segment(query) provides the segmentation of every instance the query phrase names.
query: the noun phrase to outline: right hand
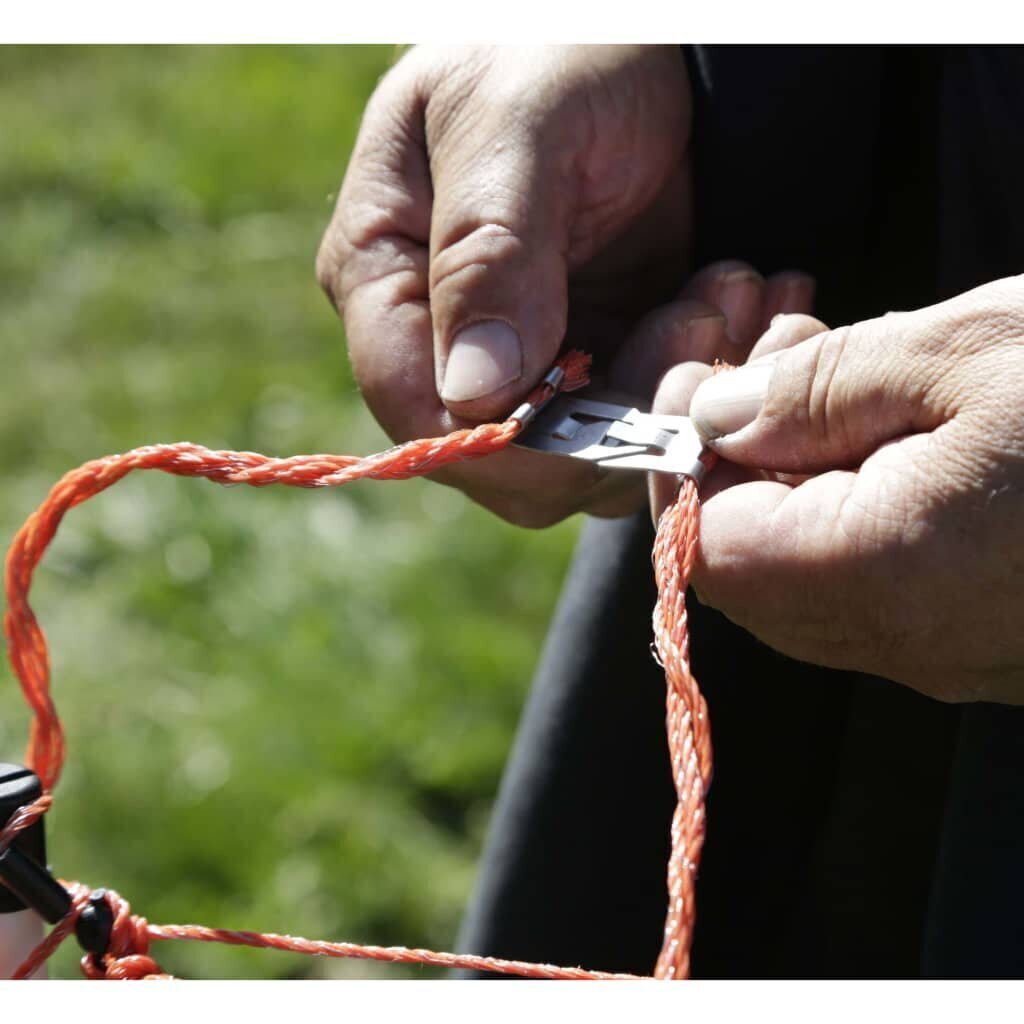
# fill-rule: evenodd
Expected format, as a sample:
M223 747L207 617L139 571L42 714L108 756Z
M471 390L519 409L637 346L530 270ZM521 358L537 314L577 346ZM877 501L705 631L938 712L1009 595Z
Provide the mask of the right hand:
M595 382L650 400L665 369L684 359L741 359L745 353L729 348L719 307L728 314L731 341L752 345L762 323L743 310L762 307L766 285L751 269L736 265L705 274L698 289L678 298L690 239L690 200L687 152L690 122L689 88L679 47L582 47L414 49L385 77L370 102L334 214L319 251L317 275L344 320L353 370L368 406L394 441L433 436L509 414L547 371L564 342L595 355ZM484 461L447 468L432 477L456 487L515 524L543 527L581 509L600 515L620 515L643 505L641 474L611 474L588 465L512 448Z

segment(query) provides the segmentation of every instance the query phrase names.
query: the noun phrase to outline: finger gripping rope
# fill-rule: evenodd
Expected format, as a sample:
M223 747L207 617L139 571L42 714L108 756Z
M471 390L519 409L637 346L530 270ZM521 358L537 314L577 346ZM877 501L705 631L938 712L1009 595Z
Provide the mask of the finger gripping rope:
M50 693L50 667L46 639L27 600L32 575L67 511L116 483L134 469L155 469L182 476L205 477L217 483L257 486L334 487L359 479L402 479L424 475L451 463L483 457L505 449L523 427L515 417L432 439L412 441L372 456L304 455L276 459L252 452L213 451L191 443L147 446L88 462L66 474L16 535L8 552L5 574L7 606L4 622L9 658L33 713L26 761L42 782L45 795L17 812L0 832L0 853L49 809L66 753L62 726ZM711 771L711 748L706 706L690 670L685 595L696 552L699 505L696 484L685 477L677 499L660 518L653 556L659 596L654 615L655 643L667 681L667 732L677 803L672 825L664 942L653 976L664 979L687 978L695 912L694 888L704 835L704 798ZM432 965L551 979L634 979L638 976L417 949L324 942L274 934L216 929L195 925L154 925L131 912L130 904L109 888L102 894L114 916L109 947L105 955L87 954L81 962L84 976L97 979L155 979L168 977L148 953L151 940L181 939L280 949L313 955ZM77 882L65 882L73 907L14 974L18 978L30 977L72 932L95 891ZM590 358L572 351L557 364L565 373L560 389L570 391L587 383ZM552 396L552 385L543 383L526 401L535 406Z

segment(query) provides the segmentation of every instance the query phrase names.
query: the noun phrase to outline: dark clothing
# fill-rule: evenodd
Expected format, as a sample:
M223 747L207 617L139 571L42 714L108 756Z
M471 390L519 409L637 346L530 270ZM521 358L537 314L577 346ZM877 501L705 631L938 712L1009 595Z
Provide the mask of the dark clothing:
M1023 976L1024 964L1024 707L943 705L885 680L809 666L777 655L713 611L691 600L693 664L710 706L716 765L708 805L708 836L699 881L693 972L695 977ZM817 276L819 316L836 325L929 304L984 282L1024 271L1024 200L1018 195L1024 158L1024 50L1005 48L724 48L692 48L687 55L695 96L697 266L727 256L747 259L765 273L799 267ZM651 527L644 517L586 525L546 647L495 811L480 882L459 943L465 951L649 974L660 946L672 792L664 736L664 680L649 651L655 591L650 569Z

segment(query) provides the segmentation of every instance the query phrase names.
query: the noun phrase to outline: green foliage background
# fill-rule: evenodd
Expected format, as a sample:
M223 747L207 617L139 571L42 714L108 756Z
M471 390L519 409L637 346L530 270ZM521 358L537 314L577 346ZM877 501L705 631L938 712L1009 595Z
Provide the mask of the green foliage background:
M48 824L51 861L60 875L116 888L151 920L290 932L316 937L449 948L471 886L495 788L577 527L573 522L539 534L508 527L450 490L430 483L364 484L328 493L217 488L204 482L140 473L70 515L38 577L33 600L52 644L56 698L68 732L70 756ZM388 443L359 400L345 357L341 328L313 280L312 263L367 97L396 54L390 47L278 48L0 48L0 327L3 397L0 407L0 532L6 542L62 472L92 457L146 443L179 440L282 454L304 451L371 452ZM191 977L392 977L429 972L184 943L161 943L155 952L167 970ZM21 760L29 721L14 679L5 664L0 695L0 759ZM55 975L78 974L73 942L54 961Z

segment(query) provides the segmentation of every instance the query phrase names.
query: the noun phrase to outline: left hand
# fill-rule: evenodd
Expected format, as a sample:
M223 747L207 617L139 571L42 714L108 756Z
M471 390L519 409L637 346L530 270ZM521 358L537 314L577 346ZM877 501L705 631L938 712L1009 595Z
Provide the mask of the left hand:
M710 378L710 369L686 363L673 369L658 388L657 411L690 413L709 444L727 461L711 474L701 515L700 552L693 579L700 598L779 651L806 661L881 675L944 701L1024 701L1024 276L1000 280L921 311L892 314L831 331L810 316L779 317L758 343L746 366ZM671 481L661 476L651 483L655 514L673 497ZM780 474L768 479L754 469Z

